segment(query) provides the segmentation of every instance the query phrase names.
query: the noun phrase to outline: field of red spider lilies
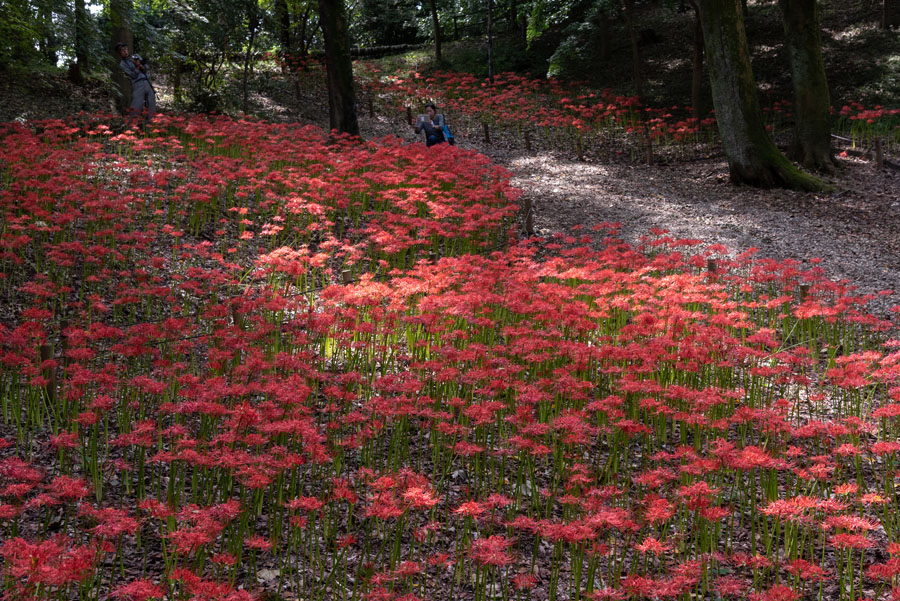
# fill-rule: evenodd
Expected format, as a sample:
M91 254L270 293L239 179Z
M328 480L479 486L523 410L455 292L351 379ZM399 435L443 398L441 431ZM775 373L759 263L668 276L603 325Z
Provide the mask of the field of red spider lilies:
M387 100L390 110L414 109L426 99L435 100L455 122L450 124L474 138L502 138L508 143L531 150L540 148L573 151L580 156L591 153L607 158L646 159L648 152L666 160L681 160L699 158L717 150L719 143L714 113L698 121L691 107L653 107L641 105L638 98L615 95L608 90L592 91L577 83L564 82L553 78L538 80L511 73L500 73L493 84L469 74L441 70L427 77L415 72L404 75L384 74L372 65L361 65L367 96ZM885 152L900 152L900 109L889 109L879 106L870 109L857 102L834 110L838 115L836 132L854 147L871 148L877 139ZM776 100L763 110L767 125L774 135L789 135L793 126L790 101Z
M890 324L865 314L865 300L796 262L778 263L654 232L637 248L617 240L615 223L547 240L515 240L515 189L484 157L458 148L336 140L311 127L163 116L147 136L113 135L100 115L75 121L1 125L0 173L0 587L5 600L285 600L752 599L757 601L900 599L900 518L895 480L900 474L900 345Z

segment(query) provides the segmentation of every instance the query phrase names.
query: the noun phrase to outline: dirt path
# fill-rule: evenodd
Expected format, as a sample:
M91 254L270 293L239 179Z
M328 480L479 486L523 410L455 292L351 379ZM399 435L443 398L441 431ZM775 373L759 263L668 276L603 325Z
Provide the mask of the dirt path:
M821 266L833 280L846 280L866 295L893 288L900 294L900 171L877 170L872 162L842 159L843 170L834 180L840 190L834 194L818 195L781 190L762 190L730 185L725 161L721 159L664 165L605 164L547 152L542 153L484 145L477 139L462 139L460 146L483 152L512 172L512 183L533 201L535 235L544 236L572 232L573 226L582 225L587 229L604 221L622 223L621 235L627 242L636 242L654 227L669 230L674 238L688 238L723 244L736 255L752 247L759 248L758 256L778 259L796 259L809 266L809 259L822 258ZM399 121L395 123L383 118L362 120L364 134L377 135L397 134L413 142L416 137ZM892 297L882 297L871 307L880 314L900 300Z

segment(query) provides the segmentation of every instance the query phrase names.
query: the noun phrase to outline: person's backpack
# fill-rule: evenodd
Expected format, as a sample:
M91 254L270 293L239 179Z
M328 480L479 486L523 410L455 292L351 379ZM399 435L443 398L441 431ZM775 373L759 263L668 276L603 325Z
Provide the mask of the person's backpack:
M446 141L449 145L455 145L455 140L453 135L446 123L443 126L443 134Z

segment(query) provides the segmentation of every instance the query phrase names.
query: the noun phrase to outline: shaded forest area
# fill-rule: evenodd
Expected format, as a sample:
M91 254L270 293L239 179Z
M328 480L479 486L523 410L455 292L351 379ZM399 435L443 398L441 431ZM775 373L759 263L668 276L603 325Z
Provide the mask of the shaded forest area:
M257 113L262 108L244 104L244 77L252 91L266 95L272 85L272 68L294 71L323 56L323 40L316 1L266 2L205 1L191 4L147 2L108 2L101 5L68 2L12 0L0 7L0 73L3 84L3 119L45 114L43 106L15 106L14 96L43 95L74 99L75 108L95 107L117 69L111 50L115 40L128 42L150 62L156 77L171 94L169 109ZM690 1L628 2L604 0L560 2L510 0L492 3L494 72L514 71L540 78L549 75L632 96L640 88L644 101L653 106L711 106L708 78L703 73L699 102L692 98L692 65L697 58L694 40L697 18ZM407 0L364 0L348 3L349 35L354 54L370 58L389 52L396 56L385 65L466 72L488 77L487 2L437 1L419 6ZM900 100L900 36L884 24L896 23L888 0L820 1L823 56L835 107L855 101L867 106L896 106ZM776 1L750 1L745 16L748 41L764 108L791 98L791 84L780 12ZM435 60L435 28L443 42L440 61ZM75 90L59 79L62 74L82 87ZM635 62L640 72L640 86L635 85ZM115 20L125 20L118 30L112 26Z

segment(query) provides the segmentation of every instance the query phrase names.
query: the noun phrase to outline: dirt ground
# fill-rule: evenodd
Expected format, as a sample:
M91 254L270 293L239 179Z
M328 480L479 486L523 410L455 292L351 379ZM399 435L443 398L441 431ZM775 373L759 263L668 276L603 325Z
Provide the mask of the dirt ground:
M833 280L845 280L861 294L874 294L883 290L900 290L900 171L889 168L877 169L871 157L840 157L841 171L831 179L838 191L828 194L812 194L779 189L763 190L730 184L725 158L659 165L620 163L612 164L549 152L527 152L521 149L485 145L479 137L460 137L459 146L483 152L512 172L512 182L533 202L535 235L544 236L572 232L575 226L589 227L602 222L621 222L621 235L626 241L636 243L653 228L667 229L674 238L700 239L709 244L721 243L735 254L757 247L759 257L798 260L809 266L809 259L822 258L821 266ZM386 135L389 131L415 142L415 135L400 118L377 117L373 119L363 116L362 128L373 135ZM881 314L900 301L890 296L875 299L871 308Z

